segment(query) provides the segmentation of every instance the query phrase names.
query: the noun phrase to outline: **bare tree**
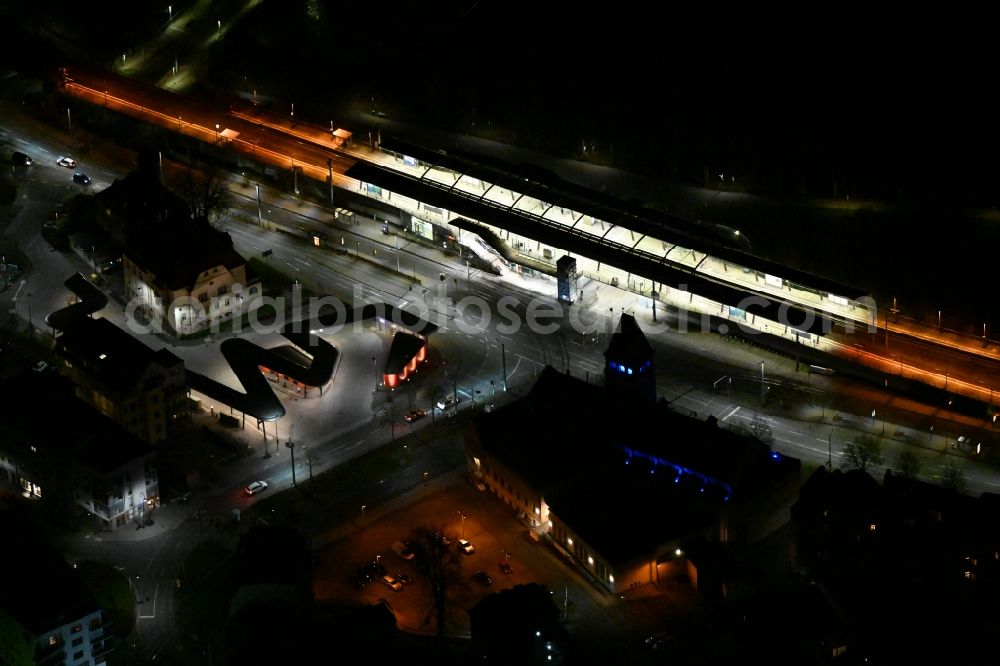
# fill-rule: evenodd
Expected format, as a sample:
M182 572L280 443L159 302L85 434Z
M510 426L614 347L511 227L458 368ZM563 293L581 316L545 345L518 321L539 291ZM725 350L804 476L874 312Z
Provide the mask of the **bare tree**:
M902 452L899 456L897 462L899 468L904 477L911 479L916 479L920 469L920 462L915 454L908 450Z
M415 562L418 568L427 579L430 586L437 622L437 630L439 637L445 634L445 622L449 605L449 591L462 583L461 574L461 560L452 539L446 539L442 531L434 527L420 526L411 533L411 547L415 555Z
M942 485L947 489L959 493L963 492L965 485L964 472L961 466L954 461L950 461L945 467L942 476Z
M426 395L430 402L430 410L432 417L432 421L434 420L436 411L437 410L436 405L443 392L442 388L436 384L430 384L426 390Z
M764 418L760 414L756 414L750 426L750 431L755 438L764 443L768 443L773 441L773 434L770 426Z
M216 176L186 169L181 189L181 195L187 204L193 219L203 219L211 223L215 223L228 212L230 205L229 193L221 181Z
M880 441L874 437L862 434L855 437L853 442L848 443L845 449L845 453L852 464L858 469L863 472L868 472L871 467L881 464L882 460L881 450L882 446Z

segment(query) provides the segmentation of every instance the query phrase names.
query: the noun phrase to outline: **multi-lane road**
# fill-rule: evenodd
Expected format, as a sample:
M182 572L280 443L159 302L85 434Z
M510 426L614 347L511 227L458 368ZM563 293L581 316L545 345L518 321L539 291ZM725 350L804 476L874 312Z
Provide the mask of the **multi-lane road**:
M392 401L427 408L432 394L458 390L463 411L475 402L503 399L504 367L509 394L522 395L545 364L594 381L603 370L609 323L625 308L648 324L651 314L635 307L633 296L609 286L587 284L588 303L571 306L583 326L561 317L553 332L539 333L529 326L511 327L495 306L505 298L511 313L524 323L537 303L556 308L551 282L535 282L547 295L470 270L450 255L407 239L398 239L383 235L374 220L331 224L332 211L268 190L263 194L269 225L302 230L302 234L278 232L256 225L256 202L241 183L233 179L233 214L223 222L239 251L248 257L272 251L267 260L318 293L353 301L360 298L426 307L441 327L431 338L432 362L417 375L412 387L395 393ZM703 418L711 413L725 423L767 420L779 451L818 465L832 457L835 465L846 465L842 448L854 433L871 431L871 424L845 410L837 424L803 407L811 393L803 391L801 408L786 412L760 405L749 382L764 359L770 382L789 382L795 396L799 381L788 360L700 333L679 334L674 313L658 313L670 330L649 337L658 354L660 395ZM288 416L278 426L282 441L292 436L315 457L314 474L329 469L416 427L400 422L401 407L391 407L386 391L375 391L372 357L381 358L389 339L385 331L369 329L330 335L343 354L332 389L321 398L288 401ZM87 268L84 258L50 251L38 228L54 205L82 189L72 183L70 170L55 166L55 159L71 150L16 114L4 124L4 138L33 156L37 165L17 176L20 197L13 215L3 221L3 232L28 254L34 266L11 309L24 320L30 312L37 326L46 313L65 304L68 294L61 282L73 272ZM173 587L189 551L202 536L198 522L190 518L162 537L134 543L114 543L90 539L71 544L71 557L96 557L123 568L141 601L139 631L150 659L174 638ZM900 450L914 450L922 458L922 478L940 482L948 465L961 460L969 491L997 490L997 476L991 467L961 456L909 423L907 414L898 414L901 424L880 422L888 432L886 458L890 465ZM284 454L267 459L255 454L228 469L219 486L190 507L219 515L252 501L239 495L239 488L251 479L264 478L276 493L290 485L290 466ZM191 366L232 382L216 343L189 345L151 336L143 340L154 347L169 346ZM828 394L848 388L845 405L878 398L880 411L893 409L883 399L826 378ZM90 190L98 190L125 172L91 165L75 156L95 181ZM462 463L459 458L435 459L431 448L416 468L442 473ZM313 245L307 232L322 225L336 248L342 236L344 253ZM736 390L724 396L712 390L713 382L724 375L737 377ZM481 299L490 317L477 307L455 307L465 299ZM103 315L121 322L121 309L114 300ZM275 344L277 336L262 335L252 339ZM401 481L388 489L402 492L407 486Z

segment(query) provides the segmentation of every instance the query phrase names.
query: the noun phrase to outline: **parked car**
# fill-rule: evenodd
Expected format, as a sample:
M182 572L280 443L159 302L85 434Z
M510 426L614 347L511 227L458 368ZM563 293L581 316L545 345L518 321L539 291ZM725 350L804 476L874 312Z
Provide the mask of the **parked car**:
M490 587L492 584L492 579L485 571L481 570L476 570L472 575L472 579L485 587Z
M90 185L91 181L90 177L84 173L78 172L73 175L73 181L79 184L86 185Z
M474 546L466 539L459 539L457 543L460 551L465 554L470 555L475 552Z
M76 168L77 163L74 159L67 157L58 157L57 164L67 168Z
M411 548L406 544L401 541L397 541L392 544L392 551L404 560L410 560L414 559L415 555Z
M33 160L26 154L22 152L13 152L11 158L13 166L29 166L33 164Z
M657 633L647 636L645 640L645 647L650 650L661 652L669 650L672 646L674 642L674 637L666 632L657 632Z
M403 417L406 422L410 423L426 416L426 412L422 410L418 409L412 411L408 413Z
M117 271L121 268L121 261L120 257L117 257L106 260L100 264L100 271L103 273L113 273Z
M267 489L268 485L265 481L261 480L253 482L244 488L244 493L248 496L253 496Z
M401 590L403 586L401 582L395 577L387 574L381 578L382 583L391 589L395 591Z
M458 400L455 395L450 395L444 398L443 398L437 402L437 408L443 411L444 410L453 405L457 404Z
M380 562L373 560L362 565L354 572L353 579L358 587L362 587L366 584L385 576L387 572L384 566Z
M499 563L500 570L506 575L510 575L514 572L511 566L507 561L503 561Z
M409 585L413 583L414 579L410 576L404 573L397 573L396 578L404 585Z
M37 372L42 372L46 370L48 366L47 362L43 361L38 361L33 367L32 369Z

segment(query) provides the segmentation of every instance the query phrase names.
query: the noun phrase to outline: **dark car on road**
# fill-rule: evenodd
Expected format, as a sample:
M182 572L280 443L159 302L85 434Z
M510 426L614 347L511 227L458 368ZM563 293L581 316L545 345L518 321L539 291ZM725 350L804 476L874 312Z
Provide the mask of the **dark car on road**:
M117 271L121 268L121 261L120 257L108 259L101 263L100 268L101 273L113 273Z
M426 411L418 409L412 411L408 413L403 417L406 422L410 423L420 419L426 416Z
M13 152L11 158L13 166L30 166L33 164L33 160L26 154L22 152Z
M473 573L471 578L478 583L486 587L490 587L492 584L492 579L484 570L478 570Z
M73 175L73 182L83 185L90 185L91 181L90 177L84 173L78 172Z

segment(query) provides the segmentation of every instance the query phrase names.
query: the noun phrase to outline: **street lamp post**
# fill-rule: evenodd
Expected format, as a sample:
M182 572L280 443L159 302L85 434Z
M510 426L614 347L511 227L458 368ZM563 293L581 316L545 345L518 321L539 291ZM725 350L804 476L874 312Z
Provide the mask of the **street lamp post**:
M68 132L71 138L72 138L71 114L70 108L68 107L67 107L66 112L67 112L67 116Z
M292 424L290 428L289 436L286 445L290 450L291 459L292 481L292 486L296 485L295 465L294 456L294 444L292 440L292 433L294 429L294 424Z
M759 363L760 367L760 399L762 406L765 402L765 381L764 366L764 362L762 359Z
M361 519L363 525L365 522L365 513L366 505L361 505Z
M465 521L466 516L463 514L461 510L458 510L458 514L460 515L461 519L461 531L462 537L460 538L464 539L465 537L465 533L464 529Z
M258 219L258 225L263 227L262 217L261 202L260 189L259 184L255 184L256 192L257 205Z
M505 393L507 390L507 377L506 368L505 351L505 347L504 343L499 340L499 338L495 338L501 347L502 359L502 367L503 389Z
M334 188L332 168L332 159L328 157L327 162L328 169L329 191L329 199L332 207L334 200ZM336 218L336 212L335 215Z
M220 126L217 122L215 125L216 133L216 142L218 143L220 139Z
M373 393L376 393L378 389L378 375L376 362L376 358L374 355L372 358L373 365L374 381L374 388Z

